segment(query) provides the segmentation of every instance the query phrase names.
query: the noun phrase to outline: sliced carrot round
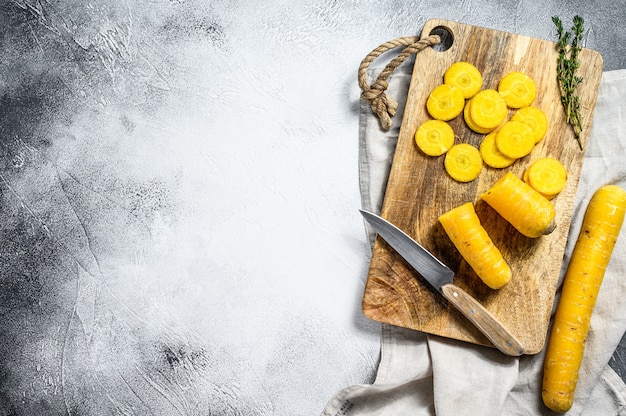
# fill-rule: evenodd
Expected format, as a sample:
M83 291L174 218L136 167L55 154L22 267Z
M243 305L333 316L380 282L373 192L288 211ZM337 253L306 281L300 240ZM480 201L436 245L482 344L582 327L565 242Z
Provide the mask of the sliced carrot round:
M527 170L527 183L537 191L550 199L555 196L563 190L567 181L567 170L561 162L554 158L548 157L544 157L532 163Z
M444 165L446 172L454 179L460 182L469 182L477 178L482 168L483 162L479 150L467 143L460 143L452 146L445 156Z
M477 93L472 99L472 103L469 112L472 121L479 127L485 129L493 129L499 126L507 117L507 108L506 103L501 95L496 90L490 89L486 89Z
M527 75L519 71L515 71L507 74L501 79L498 85L498 92L501 94L505 101L507 106L511 108L520 108L531 104L534 100L536 96L536 86L534 81Z
M498 179L486 192L480 194L480 198L493 208L514 227L524 235L531 238L535 238L553 231L555 227L554 219L556 212L553 204L511 172L508 172Z
M539 108L532 106L524 106L515 112L511 118L514 121L520 121L527 124L532 128L535 139L535 143L539 143L546 135L548 128L548 119L545 113Z
M508 157L518 159L527 155L531 152L535 144L532 130L527 124L517 121L506 121L498 131L496 137L496 144L499 151Z
M448 121L458 116L463 110L465 100L460 89L446 84L441 84L433 89L428 97L426 105L428 113L435 119L444 121Z
M479 126L472 120L471 115L471 107L473 98L467 101L464 108L463 114L466 125L473 131L480 134L486 134L494 130L494 128L484 128Z
M477 93L478 93L482 85L482 76L479 70L472 64L468 62L461 61L453 64L448 68L444 74L444 83L459 88L462 92L465 99L471 98Z
M430 156L440 156L449 150L454 143L454 132L452 128L447 122L439 120L428 120L421 124L416 131L415 136L416 143L421 151Z
M498 132L491 132L483 138L479 148L480 153L484 163L494 168L504 168L510 166L515 162L516 158L511 158L501 153L497 148L495 139Z

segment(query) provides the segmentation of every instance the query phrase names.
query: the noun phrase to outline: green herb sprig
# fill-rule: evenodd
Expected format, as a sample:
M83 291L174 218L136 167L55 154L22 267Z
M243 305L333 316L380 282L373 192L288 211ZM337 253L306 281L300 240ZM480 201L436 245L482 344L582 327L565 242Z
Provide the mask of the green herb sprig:
M573 19L573 23L572 32L564 32L563 26L560 18L556 16L551 18L557 29L558 40L557 47L559 54L557 66L557 76L560 87L561 101L565 111L568 123L572 126L577 141L581 150L583 149L581 134L582 130L582 119L579 96L577 94L577 87L582 83L583 78L575 74L580 65L579 54L582 48L581 46L584 29L584 19L577 15Z

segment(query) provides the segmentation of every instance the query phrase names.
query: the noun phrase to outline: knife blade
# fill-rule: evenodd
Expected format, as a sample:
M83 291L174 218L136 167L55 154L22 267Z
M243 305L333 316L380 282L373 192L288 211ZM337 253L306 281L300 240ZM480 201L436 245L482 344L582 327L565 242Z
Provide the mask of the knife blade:
M454 272L407 234L390 222L379 216L367 211L359 210L361 214L377 233L382 238L399 254L431 285L437 290L474 325L483 333L495 347L505 354L511 356L519 356L525 353L522 345L508 329L479 302L469 294L453 283Z

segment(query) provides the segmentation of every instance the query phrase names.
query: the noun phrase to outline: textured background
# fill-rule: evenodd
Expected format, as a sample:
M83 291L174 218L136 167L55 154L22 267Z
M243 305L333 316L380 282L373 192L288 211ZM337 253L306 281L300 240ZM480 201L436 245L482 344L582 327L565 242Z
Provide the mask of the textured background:
M585 46L602 52L606 70L626 68L626 2L594 4L586 1L302 1L92 0L0 0L0 415L208 415L317 415L335 392L350 384L372 382L379 354L379 325L364 318L359 307L370 254L360 218L357 163L359 91L355 79L359 62L371 49L394 37L418 34L427 18L443 18L546 39L556 38L550 16L559 15L568 26L575 13L586 18ZM623 377L623 351L620 347L612 363Z

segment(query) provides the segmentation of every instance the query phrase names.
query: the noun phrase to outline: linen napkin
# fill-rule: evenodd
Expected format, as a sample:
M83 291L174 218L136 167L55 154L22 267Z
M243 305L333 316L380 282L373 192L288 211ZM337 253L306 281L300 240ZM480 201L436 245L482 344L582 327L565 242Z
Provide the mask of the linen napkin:
M495 349L474 345L382 323L381 356L375 380L372 385L356 385L347 387L332 397L323 411L322 416L425 415L453 416L464 415L549 415L554 414L542 404L541 386L544 351L534 356L507 357ZM567 415L626 415L626 385L607 364L626 329L626 231L623 231L617 242L600 291L592 319L579 378L574 405ZM626 74L626 70L603 72L595 113L580 180L561 276L561 281L580 229L588 201L598 187L611 183L626 187ZM381 130L378 122L366 103L362 103L360 110L359 148L360 190L363 209L380 213L387 179L403 114L397 114L389 131ZM398 67L389 79L388 95L399 101L399 109L403 108L411 76L409 67ZM367 239L372 246L375 235L365 222Z

